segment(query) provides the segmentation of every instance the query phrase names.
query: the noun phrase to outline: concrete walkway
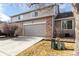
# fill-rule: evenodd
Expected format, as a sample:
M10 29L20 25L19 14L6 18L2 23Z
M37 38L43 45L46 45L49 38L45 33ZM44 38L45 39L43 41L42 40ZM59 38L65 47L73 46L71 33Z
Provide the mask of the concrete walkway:
M38 42L44 38L42 37L36 37L26 36L26 37L12 38L0 38L0 56L15 56L16 55L27 48Z

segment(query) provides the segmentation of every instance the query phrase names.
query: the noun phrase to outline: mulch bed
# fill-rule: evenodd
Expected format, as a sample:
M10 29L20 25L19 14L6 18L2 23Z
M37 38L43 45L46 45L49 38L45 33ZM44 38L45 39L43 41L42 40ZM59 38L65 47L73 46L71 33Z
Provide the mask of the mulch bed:
M73 55L74 51L74 49L75 43L67 43L66 41L65 46L66 50L57 50L51 49L51 41L45 40L43 40L30 47L18 54L17 56L69 56Z

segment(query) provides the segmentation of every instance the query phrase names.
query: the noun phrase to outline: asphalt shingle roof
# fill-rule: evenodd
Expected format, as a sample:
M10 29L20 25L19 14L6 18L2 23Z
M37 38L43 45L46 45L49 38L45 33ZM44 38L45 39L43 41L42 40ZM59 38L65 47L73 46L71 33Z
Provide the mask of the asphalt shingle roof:
M59 13L56 17L55 19L57 19L69 17L73 17L73 13L71 12L65 12L63 13Z

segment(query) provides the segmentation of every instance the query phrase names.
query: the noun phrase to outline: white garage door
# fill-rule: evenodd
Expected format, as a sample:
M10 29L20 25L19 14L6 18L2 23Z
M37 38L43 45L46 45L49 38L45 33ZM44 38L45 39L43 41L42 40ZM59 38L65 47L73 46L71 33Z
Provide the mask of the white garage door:
M37 21L30 21L25 23L24 26L24 35L31 36L44 36L42 37L46 36L46 22L41 20L42 21L38 20L35 20Z

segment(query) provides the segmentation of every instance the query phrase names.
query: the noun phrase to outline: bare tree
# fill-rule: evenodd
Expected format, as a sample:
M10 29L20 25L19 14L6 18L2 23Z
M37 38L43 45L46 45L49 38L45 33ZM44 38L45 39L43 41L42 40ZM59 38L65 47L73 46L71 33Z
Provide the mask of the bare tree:
M50 5L54 5L53 6L57 3L12 3L8 4L7 2L6 6L9 5L16 7L22 7L24 9L28 8L32 9L36 9L45 7Z

